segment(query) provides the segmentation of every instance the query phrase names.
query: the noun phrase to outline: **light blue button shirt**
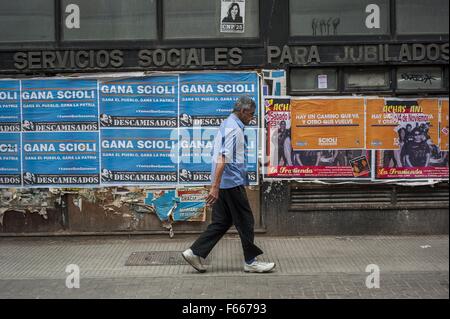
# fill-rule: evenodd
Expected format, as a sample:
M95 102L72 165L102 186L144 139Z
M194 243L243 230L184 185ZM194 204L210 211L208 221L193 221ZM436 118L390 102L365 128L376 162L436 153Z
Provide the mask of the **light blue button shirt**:
M212 157L212 163L211 180L214 182L217 160L220 155L224 155L226 163L220 185L220 189L227 189L243 185L249 185L247 170L247 139L244 133L244 125L240 119L235 114L231 114L221 125L218 133L214 141L213 149L211 153Z

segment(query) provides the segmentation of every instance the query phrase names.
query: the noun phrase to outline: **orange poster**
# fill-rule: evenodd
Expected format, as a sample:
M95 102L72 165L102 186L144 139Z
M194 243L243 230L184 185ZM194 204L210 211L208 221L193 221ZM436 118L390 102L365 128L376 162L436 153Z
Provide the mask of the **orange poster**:
M439 128L439 104L437 99L400 100L378 99L367 99L367 120L366 125L367 145L367 149L384 150L398 150L415 131L421 132L433 144L438 144Z
M449 100L441 100L441 115L440 136L440 147L441 151L449 151Z
M292 146L294 150L316 150L365 149L364 124L364 99L358 99L342 98L340 99L325 99L291 100L292 118Z

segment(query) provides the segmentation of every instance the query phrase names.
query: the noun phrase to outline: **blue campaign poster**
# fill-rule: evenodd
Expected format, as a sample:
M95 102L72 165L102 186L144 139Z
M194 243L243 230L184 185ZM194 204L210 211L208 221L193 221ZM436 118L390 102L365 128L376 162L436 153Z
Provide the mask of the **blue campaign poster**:
M180 149L179 150L180 161L179 170L179 184L184 185L194 184L197 185L206 185L210 184L211 164L211 153L214 143L214 139L218 131L217 127L208 129L180 129L179 136L180 137L179 142Z
M259 121L259 83L257 73L237 73L192 73L180 75L180 127L219 127L222 122L229 116L237 99L243 95L248 95L254 100L257 106L256 117L249 125L257 128Z
M80 187L133 185L170 186L176 185L189 186L210 184L211 160L211 150L218 127L230 114L237 99L244 94L254 99L258 109L256 118L246 129L249 143L248 158L248 171L251 184L257 184L258 124L260 120L259 91L259 77L256 72L187 72L179 74L168 74L118 78L46 78L19 80L0 80L0 185L34 187Z
M206 198L208 194L208 190L204 188L203 189L187 188L181 188L183 189L171 190L160 190L148 192L145 200L145 204L153 206L158 217L162 221L205 221L206 203Z
M20 133L0 133L0 187L21 187L21 160Z
M101 172L102 184L107 185L134 185L155 184L168 185L177 183L178 149L177 129L103 129L101 132L101 153L102 159Z
M34 80L22 80L22 127L23 131L54 132L72 132L77 131L81 132L98 131L99 127L98 122L98 97L97 80L83 79L38 79Z
M23 178L24 186L29 187L41 187L45 186L54 187L66 187L81 186L85 187L98 186L100 181L99 174L99 134L92 132L28 132L23 134L22 142L23 148Z
M250 185L258 185L259 182L258 177L258 152L259 144L258 146L259 138L259 128L245 128L244 132L248 142L247 141L248 146L247 153L247 159L248 163L247 164L248 176Z
M177 119L178 111L178 76L148 76L123 79L117 79L100 82L99 86L100 90L100 122L102 127L143 128L176 128L178 125Z
M0 80L0 132L20 132L21 128L20 127L20 81L16 80Z
M169 221L173 212L177 206L177 201L175 195L175 190L159 190L161 191L149 192L144 200L145 204L153 206L156 214L161 221Z
M219 128L207 128L205 129L180 129L180 138L179 142L180 148L179 185L208 185L211 181L212 149L214 145L214 140ZM246 128L245 133L247 140L247 168L250 185L256 185L258 181L258 176L257 172L258 164L257 160L258 156L258 128Z

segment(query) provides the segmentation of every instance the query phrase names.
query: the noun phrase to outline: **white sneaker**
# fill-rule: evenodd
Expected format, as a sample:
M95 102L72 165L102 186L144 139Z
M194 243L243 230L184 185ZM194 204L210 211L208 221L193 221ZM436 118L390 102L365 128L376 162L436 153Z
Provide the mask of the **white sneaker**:
M200 257L195 255L191 249L188 249L183 252L182 253L183 258L194 268L199 272L202 273L206 272L206 268L201 262L201 261Z
M245 272L258 273L264 273L271 272L275 267L276 266L275 263L271 262L262 262L255 260L254 262L250 264L244 263L244 270Z

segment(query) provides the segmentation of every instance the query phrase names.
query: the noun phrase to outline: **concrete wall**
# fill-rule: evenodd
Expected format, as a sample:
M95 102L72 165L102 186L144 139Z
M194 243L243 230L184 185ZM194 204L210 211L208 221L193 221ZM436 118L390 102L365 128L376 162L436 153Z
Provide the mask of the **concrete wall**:
M161 222L156 214L144 202L147 190L139 188L122 189L110 188L89 189L66 191L53 190L54 194L47 189L0 190L0 236L43 235L123 234L169 234L170 224ZM172 226L174 233L199 233L208 227L211 217L211 212L207 209L206 222L175 222ZM259 187L248 187L247 192L255 217L256 227L260 232L262 229L261 223L260 194ZM138 198L138 205L128 205L129 200Z
M414 235L449 234L448 183L433 187L428 186L431 194L439 192L440 199L421 204L415 203L410 205L404 202L399 202L388 205L381 203L376 204L366 203L355 205L348 205L349 208L328 206L321 204L319 209L318 204L298 205L292 203L292 188L300 188L297 193L302 189L311 190L311 185L298 185L288 182L280 182L276 183L266 183L262 184L263 207L267 232L271 235L295 235L300 236L323 235L339 236L364 235ZM392 186L393 193L397 187ZM447 194L446 200L441 196ZM372 189L380 186L372 185ZM423 188L415 191L423 192ZM339 186L328 186L335 188Z
M247 190L255 218L257 231L276 236L291 235L303 236L320 235L342 236L349 235L406 235L449 234L448 184L417 188L393 186L366 185L346 186L331 186L300 184L289 182L277 182L275 183L263 183L261 187L250 188ZM42 235L117 234L169 234L168 224L163 224L154 212L143 209L130 208L126 203L127 198L133 197L133 189L128 193L123 191L120 197L114 196L111 190L102 189L60 194L54 191L31 189L11 191L2 190L0 209L0 236ZM204 230L210 222L210 211L207 211L206 222L177 222L173 224L174 234L198 233ZM346 204L342 198L331 199L340 193L345 195L347 190L354 197ZM359 198L357 192L368 196Z

